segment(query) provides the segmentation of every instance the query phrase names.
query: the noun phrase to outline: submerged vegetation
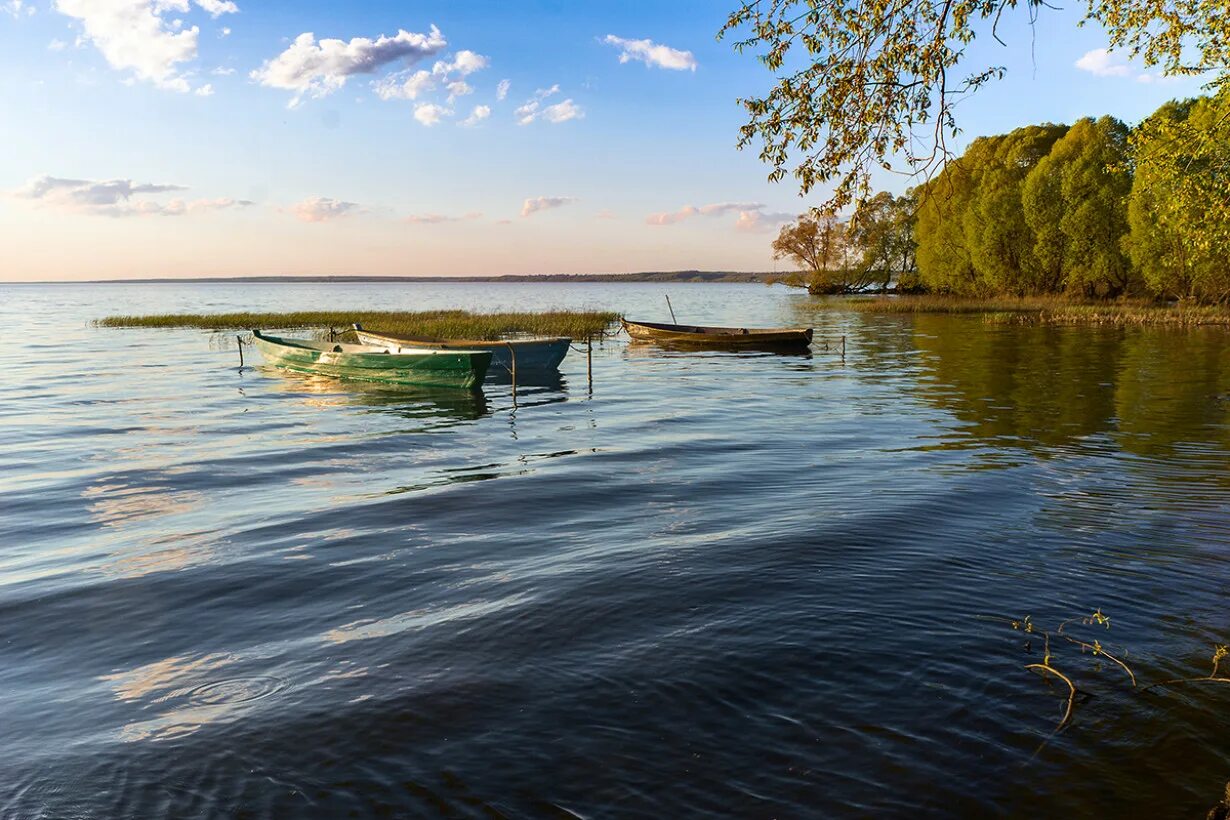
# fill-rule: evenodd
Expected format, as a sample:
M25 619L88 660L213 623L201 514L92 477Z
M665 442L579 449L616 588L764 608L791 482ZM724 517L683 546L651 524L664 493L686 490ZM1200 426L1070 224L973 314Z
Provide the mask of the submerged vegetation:
M1102 667L1102 661L1109 661L1125 674L1133 690L1144 693L1158 688L1209 682L1230 684L1230 679L1221 673L1220 664L1230 653L1230 646L1216 645L1211 656L1211 670L1208 675L1192 676L1162 680L1141 687L1135 672L1124 659L1127 655L1126 650L1116 650L1117 654L1112 654L1099 638L1089 634L1086 641L1065 633L1065 628L1073 626L1096 627L1100 631L1110 629L1111 619L1098 608L1091 615L1073 617L1060 622L1055 630L1043 629L1028 615L1021 619L1001 619L1008 622L1012 629L1025 634L1024 652L1035 656L1041 651L1041 659L1027 664L1023 668L1049 679L1053 678L1063 683L1064 708L1060 720L1038 750L1072 722L1075 710L1082 695L1089 695L1076 682L1074 673L1065 671L1070 664L1075 665L1075 659L1058 655L1061 648L1060 637L1068 645L1077 647L1081 656L1088 655L1098 670ZM1033 645L1040 639L1041 646Z
M608 311L567 311L477 313L463 310L403 311L334 310L272 313L163 314L132 316L111 316L95 321L97 326L131 328L197 328L209 330L290 329L346 329L356 322L371 330L400 335L458 339L491 340L528 335L541 336L566 336L576 339L599 336L619 319L619 314Z

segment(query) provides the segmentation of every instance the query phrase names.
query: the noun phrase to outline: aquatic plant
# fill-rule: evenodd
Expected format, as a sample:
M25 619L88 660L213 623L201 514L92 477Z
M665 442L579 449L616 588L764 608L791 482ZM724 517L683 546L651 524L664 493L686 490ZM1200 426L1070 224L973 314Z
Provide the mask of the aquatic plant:
M1072 617L1060 622L1053 634L1080 648L1083 656L1087 651L1095 658L1105 658L1120 667L1129 677L1133 690L1147 692L1157 687L1182 684L1209 682L1230 683L1230 678L1220 673L1220 663L1230 655L1230 646L1216 645L1211 659L1212 667L1208 675L1158 681L1142 688L1138 686L1137 676L1130 666L1119 656L1108 651L1098 639L1084 640L1074 638L1064 633L1065 628L1074 625L1110 629L1110 618L1099 609L1089 615ZM1006 621L1012 629L1030 636L1025 645L1026 652L1031 651L1034 635L1043 639L1043 661L1026 664L1025 669L1062 681L1067 689L1064 701L1064 711L1059 721L1035 751L1035 755L1056 735L1071 723L1082 692L1071 674L1065 671L1067 660L1063 668L1052 652L1052 631L1040 628L1028 615L1019 619L992 618L992 620Z
M608 311L590 311L556 310L540 312L504 312L480 313L462 310L403 311L330 310L274 313L157 314L153 315L111 316L95 321L95 326L123 328L199 328L209 330L287 329L325 331L343 331L356 322L371 330L393 334L439 338L490 340L530 335L567 336L576 339L598 337L619 319L619 314Z

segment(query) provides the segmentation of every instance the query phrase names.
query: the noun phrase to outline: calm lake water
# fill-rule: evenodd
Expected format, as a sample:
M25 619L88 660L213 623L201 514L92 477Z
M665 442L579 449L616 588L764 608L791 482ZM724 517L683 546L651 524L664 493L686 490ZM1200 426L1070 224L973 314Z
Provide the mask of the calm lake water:
M0 286L0 598L0 817L27 818L190 816L739 817L1005 815L1202 816L1230 778L1230 686L1216 682L1134 692L1123 671L1057 638L1053 661L1083 690L1072 724L1052 739L1068 690L1023 668L1043 659L1043 645L996 619L1030 617L1043 627L1102 608L1112 625L1064 630L1119 654L1144 682L1208 674L1214 644L1230 642L1230 349L1225 331L1000 326L963 316L875 316L822 310L807 295L755 285L183 285ZM202 331L93 329L88 320L117 312L464 307L596 307L662 320L668 292L682 321L816 326L812 355L670 353L614 340L595 350L593 395L587 392L584 355L569 354L561 378L522 387L514 410L507 385L489 382L482 394L388 392L251 367L238 371L235 346ZM845 335L846 359L823 345Z

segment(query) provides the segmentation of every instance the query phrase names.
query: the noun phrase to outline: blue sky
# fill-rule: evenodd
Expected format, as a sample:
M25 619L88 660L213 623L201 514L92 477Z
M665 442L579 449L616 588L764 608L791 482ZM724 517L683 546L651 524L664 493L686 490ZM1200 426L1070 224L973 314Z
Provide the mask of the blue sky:
M0 280L271 274L488 274L680 269L773 269L768 247L780 219L812 205L787 182L770 185L754 151L734 149L743 114L735 99L767 90L772 78L755 60L714 39L731 5L720 2L534 2L262 3L221 0L0 0L0 145L0 215L10 250ZM1022 10L1000 28L1008 48L985 37L970 53L971 64L1006 64L1009 74L959 106L962 141L1034 122L1110 114L1135 122L1167 99L1198 93L1198 80L1169 81L1099 51L1107 40L1097 27L1078 28L1075 11L1046 11L1032 31ZM884 187L903 189L909 180L885 176Z

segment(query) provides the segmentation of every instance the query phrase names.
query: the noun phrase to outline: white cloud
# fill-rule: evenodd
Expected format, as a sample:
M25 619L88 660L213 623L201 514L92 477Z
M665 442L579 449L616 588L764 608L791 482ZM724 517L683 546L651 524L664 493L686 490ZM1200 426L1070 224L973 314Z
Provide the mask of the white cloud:
M542 117L555 124L565 122L570 120L584 118L584 111L570 99L566 99L560 103L546 107L542 112Z
M571 99L567 99L559 103L548 106L543 106L542 101L560 92L557 84L545 89L538 89L532 97L513 112L519 125L528 125L539 119L543 119L556 124L584 117L584 111Z
M216 76L230 76L236 74L236 69L229 67L221 67L221 66L213 69L210 73Z
M211 84L208 83L194 90L194 94L198 96L206 97L214 95L214 90Z
M405 217L403 221L409 224L426 224L430 225L475 220L482 218L483 214L479 212L471 212L461 216L444 215L433 213L418 215L413 215Z
M55 52L63 51L67 47L67 43L57 38L56 39L52 39L48 45L48 50Z
M1179 81L1179 77L1143 71L1132 65L1129 58L1122 53L1112 52L1105 48L1099 48L1087 52L1074 63L1074 67L1100 77L1117 77L1130 78L1140 83L1167 82Z
M325 197L316 196L308 198L292 206L290 210L301 221L315 223L329 221L365 212L359 204Z
M473 109L470 115L459 124L468 127L472 127L486 119L490 116L491 110L489 106L483 105L476 105Z
M502 79L497 85L496 96L497 100L502 101L507 97L511 84L510 80L506 79Z
M45 175L32 179L12 194L20 198L34 201L40 205L77 213L118 217L157 215L173 216L206 211L245 207L254 204L248 200L237 200L228 198L202 199L189 202L176 198L164 204L148 197L186 190L183 186L167 184L135 183L131 180L90 180L58 178Z
M621 38L614 35L607 35L601 42L619 47L621 51L619 58L620 64L635 60L643 62L648 66L674 70L696 70L697 62L692 52L675 49L661 44L657 44L648 39L636 40Z
M197 5L215 19L223 14L234 13L238 13L239 9L237 5L230 0L193 0Z
M1132 72L1127 63L1126 59L1120 54L1113 54L1104 48L1099 48L1087 52L1074 63L1076 68L1098 76L1129 76Z
M411 64L442 51L448 44L438 29L433 25L428 34L414 33L401 30L393 37L382 35L374 40L360 37L345 41L337 39L322 39L318 43L312 33L301 33L289 47L275 58L265 61L260 68L251 72L250 77L265 86L296 92L289 106L295 107L306 93L318 99L342 88L351 75L374 73L382 67L399 59Z
M524 200L521 212L521 217L528 217L537 212L557 208L576 201L575 197L556 197L542 196L544 197L528 198Z
M220 29L219 36L220 38L224 38L230 35L233 31L228 27L223 27Z
M449 117L453 115L453 110L437 104L431 103L420 103L415 106L413 115L416 120L425 126L430 127L435 125L442 121L445 117Z
M183 93L190 91L190 84L179 66L196 58L199 27L184 28L162 18L165 12L188 13L190 9L188 0L55 0L55 10L79 21L83 32L77 40L91 42L101 53L111 67L123 71L131 71L136 79L150 82L158 87ZM219 3L220 13L229 12L234 3Z
M431 70L405 71L391 73L373 84L374 91L382 100L401 99L415 100L421 95L443 88L447 89L449 103L458 97L472 93L473 89L463 78L488 66L489 58L471 51L463 50L456 53L451 60L436 61Z

